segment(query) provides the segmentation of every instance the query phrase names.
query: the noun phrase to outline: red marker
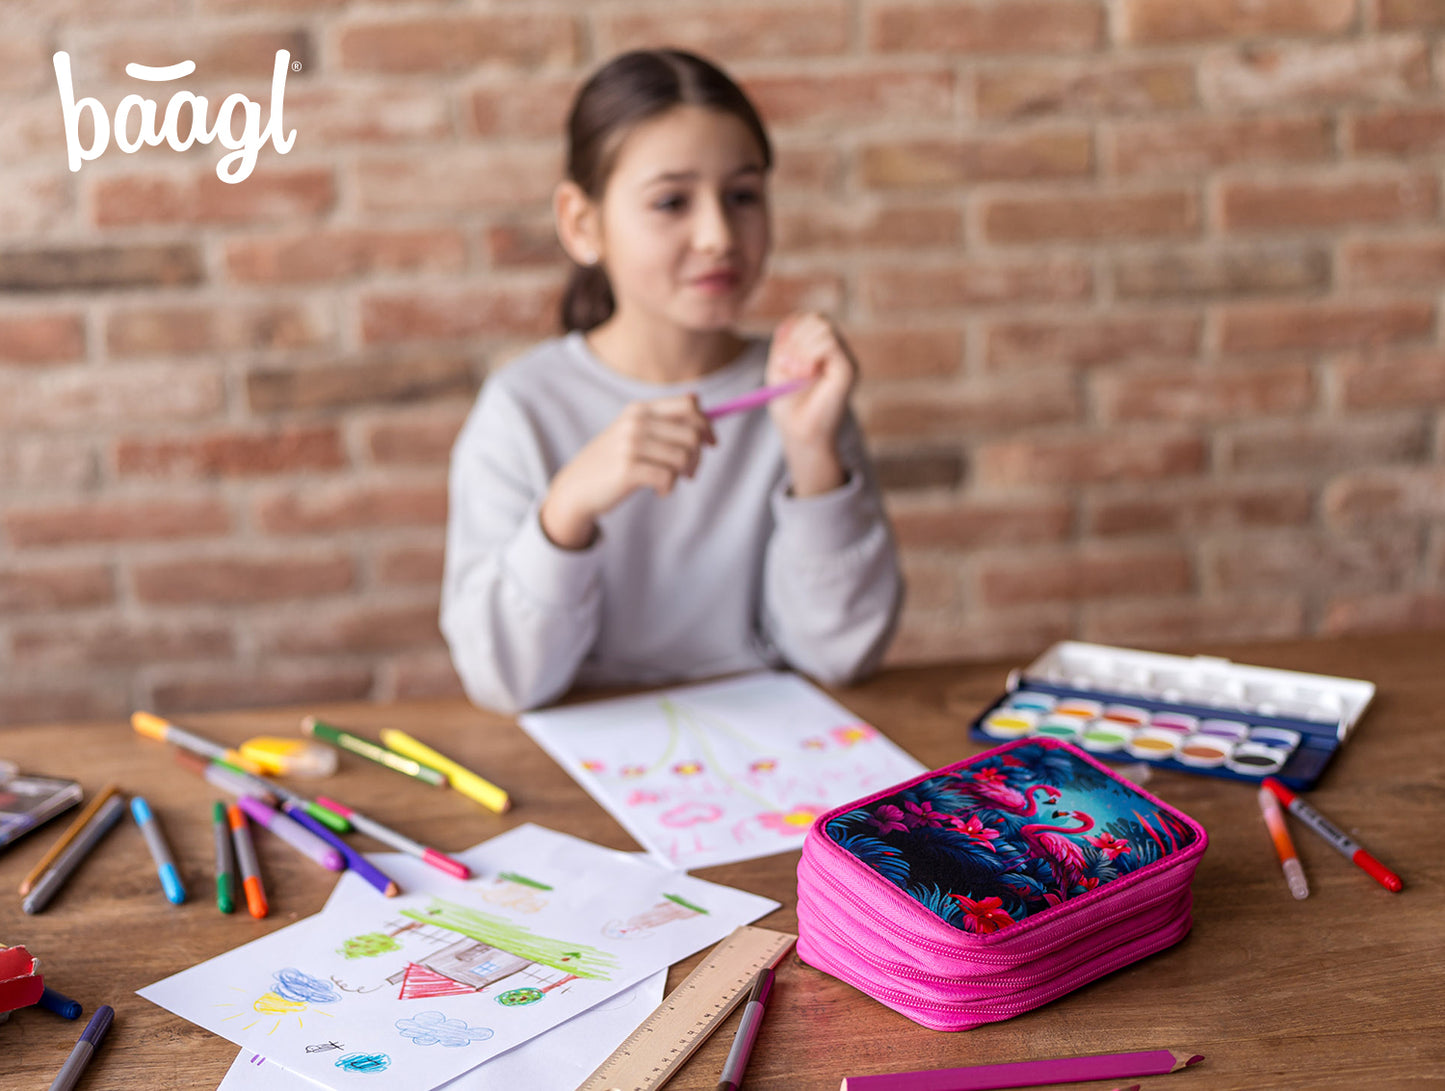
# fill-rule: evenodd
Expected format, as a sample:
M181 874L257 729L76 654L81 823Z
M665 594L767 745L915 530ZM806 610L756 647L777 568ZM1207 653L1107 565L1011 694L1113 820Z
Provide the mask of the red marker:
M1267 776L1262 782L1289 810L1314 831L1373 878L1392 892L1400 892L1403 888L1402 880L1351 838L1303 801L1297 795L1275 778Z

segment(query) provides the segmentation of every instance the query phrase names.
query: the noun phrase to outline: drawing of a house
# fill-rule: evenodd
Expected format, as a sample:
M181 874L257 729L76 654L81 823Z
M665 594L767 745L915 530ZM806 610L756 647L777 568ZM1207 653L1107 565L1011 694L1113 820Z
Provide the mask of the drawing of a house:
M407 965L403 970L389 977L388 982L401 985L400 1000L477 992L499 981L530 968L534 963L526 959L483 943L464 938L439 949Z

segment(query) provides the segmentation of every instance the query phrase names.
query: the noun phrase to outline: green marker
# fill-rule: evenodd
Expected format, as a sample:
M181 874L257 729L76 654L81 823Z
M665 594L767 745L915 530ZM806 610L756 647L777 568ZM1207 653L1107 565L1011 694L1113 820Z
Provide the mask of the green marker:
M253 776L234 764L222 759L214 759L213 764L220 766L247 779L255 785L258 798L264 799L269 796L275 796L300 806L319 821L337 833L347 833L352 828L346 819L321 807L279 784Z
M231 839L227 819L227 809L223 802L218 801L213 803L213 824L217 857L216 870L217 904L220 911L228 914L234 911L234 859Z
M446 775L440 771L388 748L318 720L313 716L307 716L301 723L302 731L307 734L393 770L436 787L445 787L449 781Z

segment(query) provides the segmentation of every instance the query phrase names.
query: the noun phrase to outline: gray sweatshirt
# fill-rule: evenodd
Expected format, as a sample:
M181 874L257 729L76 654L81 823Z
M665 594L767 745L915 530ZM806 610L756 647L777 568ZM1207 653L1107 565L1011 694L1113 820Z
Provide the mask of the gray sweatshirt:
M829 684L847 681L876 667L893 632L903 595L896 553L859 431L850 416L839 443L849 481L825 495L790 497L781 440L765 408L734 414L715 421L716 447L704 447L695 478L680 479L669 497L638 490L598 520L599 534L589 548L568 551L553 544L540 528L539 509L553 476L631 402L695 391L704 408L761 386L769 343L755 340L738 359L698 380L681 384L650 384L615 373L595 356L580 333L544 342L488 379L453 448L441 626L466 693L479 705L510 712L551 703L575 683L652 685L760 668L793 667Z

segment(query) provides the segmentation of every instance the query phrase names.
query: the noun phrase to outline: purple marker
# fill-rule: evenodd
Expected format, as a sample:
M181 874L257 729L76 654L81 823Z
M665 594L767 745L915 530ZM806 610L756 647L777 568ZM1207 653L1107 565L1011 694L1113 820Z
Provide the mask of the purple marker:
M237 801L238 805L245 814L310 859L329 870L338 871L345 870L345 860L340 852L286 815L278 812L251 796L241 795Z
M799 378L755 390L705 410L703 415L711 421L733 413L745 411L761 406L775 398L794 392L809 384L812 380L808 378Z
M49 1091L72 1091L95 1050L100 1045L110 1026L114 1016L114 1009L109 1005L99 1005L61 1069L50 1086Z

